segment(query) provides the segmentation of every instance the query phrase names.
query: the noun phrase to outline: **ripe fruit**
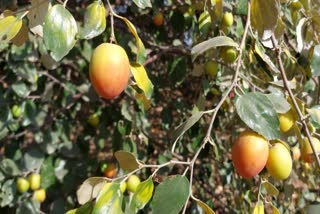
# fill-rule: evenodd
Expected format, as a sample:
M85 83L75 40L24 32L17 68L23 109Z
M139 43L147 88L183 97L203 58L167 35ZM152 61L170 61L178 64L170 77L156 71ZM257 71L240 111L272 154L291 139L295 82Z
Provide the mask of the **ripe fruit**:
M277 143L270 149L268 159L266 165L266 167L270 175L276 179L282 180L288 178L291 172L292 168L292 159L289 150L281 143Z
M205 64L205 68L206 74L212 77L215 77L217 75L218 67L218 63L217 63L213 61L209 61Z
M41 181L41 177L40 174L36 173L33 173L29 175L28 178L28 182L29 180L31 190L36 190L40 188Z
M162 13L159 12L157 13L153 16L153 21L154 25L158 27L163 25L164 21L164 18Z
M115 164L111 163L111 165L110 163L104 173L105 176L109 178L113 178L117 173L117 168Z
M224 47L226 48L222 48L220 55L223 60L227 63L233 63L237 58L237 56L238 54L236 49L232 47Z
M133 193L135 192L138 186L141 182L138 176L134 175L131 175L128 179L127 183L127 187L128 191L132 192Z
M232 13L228 12L225 12L223 17L222 24L227 27L228 27L232 26L233 22L233 17Z
M123 194L124 193L127 187L127 183L126 182L122 182L120 185L120 190Z
M45 189L41 188L41 189L34 191L33 196L33 198L41 203L46 199L46 193Z
M119 95L127 86L130 75L130 65L128 57L124 49L120 46L115 44L107 43L103 43L96 48L93 53L90 64L90 79L93 86L97 93L101 96L107 99L111 99Z
M312 148L310 143L307 137L306 136L303 140L303 142L301 148L302 158L305 162L310 163L312 163L314 159L314 156ZM318 154L320 151L320 142L317 138L313 137L311 137L317 152Z
M21 107L17 105L14 105L13 107L12 105L11 112L13 116L13 117L17 118L21 116L22 112Z
M295 147L292 148L292 153L294 161L295 160L299 160L301 156L301 152L299 148L295 146Z
M294 123L294 116L291 110L289 110L289 111L283 114L279 114L278 116L280 125L280 130L283 134L284 133L290 130L292 127Z
M16 185L17 189L20 193L24 193L24 192L28 191L29 187L30 186L28 181L24 178L21 178L21 177L17 179Z
M98 114L94 113L95 114L91 114L88 118L88 122L91 126L96 127L99 125L100 121Z
M242 177L247 178L251 178L255 176L260 173L266 164L268 157L269 151L268 142L265 138L258 134L252 131L245 131L240 134L232 148L232 159L234 166L236 170Z

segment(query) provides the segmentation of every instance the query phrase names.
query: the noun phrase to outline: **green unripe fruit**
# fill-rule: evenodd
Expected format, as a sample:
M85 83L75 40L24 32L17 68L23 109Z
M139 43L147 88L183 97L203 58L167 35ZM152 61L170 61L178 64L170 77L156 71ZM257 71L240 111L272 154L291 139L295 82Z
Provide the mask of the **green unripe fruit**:
M13 117L17 118L21 116L22 112L21 107L17 105L15 105L11 108L11 112L13 116Z
M120 185L120 190L123 194L124 193L127 187L127 183L126 182L122 182Z
M233 63L237 58L238 54L236 49L232 47L226 47L228 48L223 48L221 54L222 59L227 63Z
M32 173L32 174L28 176L28 180L30 185L30 189L32 190L36 190L40 188L41 180L41 178L40 174L34 173Z
M297 0L298 1L291 2L290 6L292 10L297 11L301 9L303 5L302 4L301 2Z
M135 192L138 186L141 182L138 176L134 175L131 175L128 179L127 183L127 187L128 191L132 192L133 193Z
M24 192L28 191L29 187L30 186L28 181L24 178L18 178L16 184L17 189L20 193L24 193Z
M225 12L223 17L222 24L225 26L229 27L233 25L233 17L232 13L228 12Z
M88 118L88 122L91 126L96 127L99 125L100 121L98 114L94 113L95 114L91 114Z
M108 166L108 164L107 163L103 163L100 168L101 173L104 173L106 170Z
M217 75L218 67L218 63L217 63L213 61L209 61L205 64L205 68L206 74L212 77L215 77Z

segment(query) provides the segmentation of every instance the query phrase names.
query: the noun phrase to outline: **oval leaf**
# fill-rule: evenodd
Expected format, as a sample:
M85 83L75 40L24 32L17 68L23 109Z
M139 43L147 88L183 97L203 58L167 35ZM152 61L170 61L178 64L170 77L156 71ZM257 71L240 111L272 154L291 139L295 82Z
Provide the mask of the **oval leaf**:
M311 72L313 77L320 76L320 45L316 45L314 48L313 53L311 60L311 66L310 64Z
M253 214L264 214L264 206L263 202L259 201L258 201L254 209Z
M270 94L266 94L266 95L270 101L273 105L277 113L285 113L289 111L291 107L291 106L288 102L281 94L272 93Z
M16 36L20 30L22 26L22 20L19 18L12 16L8 16L0 20L0 27L1 25L0 32L0 42L2 43L6 43L8 42Z
M153 214L164 214L162 213L171 214L175 214L180 212L187 200L189 195L189 183L188 179L184 176L179 175L172 178L170 178L159 184L155 191L155 192L151 205Z
M211 24L211 17L208 11L204 11L204 12L200 14L198 21L199 25L199 29L200 31L203 35L207 35L207 34L209 31Z
M135 193L134 194L130 204L130 210L135 213L137 213L138 210L143 208L150 200L152 196L154 188L154 183L153 185L152 177L149 177L148 179L144 181L139 184Z
M87 202L87 203L76 209L70 210L65 213L67 214L87 214L92 212L93 207L93 203L91 202Z
M106 179L105 179L101 177L91 177L84 181L82 185L80 187L77 192L77 199L79 204L81 204L81 205L86 203L97 196L100 191L105 183L107 182Z
M310 109L306 109L306 110L310 116L312 124L316 127L319 128L320 126L320 105L315 105L317 106L314 106Z
M266 95L259 92L253 93L248 93L238 98L236 102L236 109L238 114L241 119L246 125L252 129L265 137L270 140L280 138L279 120L276 112L272 104L269 100Z
M92 214L112 213L113 214L123 214L122 207L122 200L123 196L120 191L120 184L118 183L105 183L103 187L96 199L96 203L92 212Z
M101 34L105 30L106 26L106 13L104 5L102 1L98 0L99 1L95 1L87 7L85 12L84 19L84 27L80 29L80 37L83 39L91 39Z
M131 71L137 84L139 88L143 90L147 98L150 99L152 95L154 86L153 85L149 78L145 69L143 66L137 63L132 63L130 67L131 67Z
M197 203L200 208L201 206L202 211L203 209L204 214L215 214L215 212L205 203L200 200L197 200Z
M139 8L143 9L147 7L150 7L151 9L152 5L150 0L133 0L133 1Z
M277 23L279 15L279 9L280 5L278 0L252 0L251 3L251 21L252 25L258 32L259 37L265 40L271 37L277 25Z
M117 160L118 161L121 168L125 170L130 172L134 170L139 168L139 164L136 158L132 153L123 151L117 151L115 154L115 156Z
M199 55L212 48L224 46L231 46L236 47L240 46L229 37L225 36L219 36L215 37L200 43L193 47L191 51L193 61Z
M269 194L273 196L277 196L279 193L279 192L275 186L267 181L262 184L262 185L266 190L268 193Z
M27 16L29 21L29 25L30 31L42 37L43 37L43 24L45 20L46 15L48 11L50 1L35 0L31 0L31 6L32 10L29 10L29 12Z
M78 31L76 22L71 13L67 10L61 5L54 5L48 12L45 18L44 28L43 30L45 46L51 51L51 55L54 60L58 61L62 59L74 46L76 42L76 35Z

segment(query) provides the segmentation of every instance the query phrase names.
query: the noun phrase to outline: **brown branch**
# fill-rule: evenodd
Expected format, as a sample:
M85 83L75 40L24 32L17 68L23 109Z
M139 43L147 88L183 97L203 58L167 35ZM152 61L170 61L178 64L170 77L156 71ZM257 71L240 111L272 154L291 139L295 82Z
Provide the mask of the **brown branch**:
M306 119L302 113L300 109L292 91L289 86L288 80L286 74L281 57L281 49L278 45L274 35L270 38L272 38L273 48L274 46L277 57L277 60L281 75L283 80L284 86L290 97L292 101L294 107L299 117L305 133L309 141L316 159L317 163L320 169L320 160L317 154L317 151L314 143L311 137L310 131L307 125Z

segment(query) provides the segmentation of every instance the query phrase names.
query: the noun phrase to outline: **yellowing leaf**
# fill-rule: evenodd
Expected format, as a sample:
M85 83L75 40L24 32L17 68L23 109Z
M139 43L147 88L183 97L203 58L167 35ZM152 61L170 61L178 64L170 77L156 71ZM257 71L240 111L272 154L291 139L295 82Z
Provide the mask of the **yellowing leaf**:
M22 26L22 20L13 16L9 16L0 20L0 27L1 25L0 32L0 42L3 43L9 42L12 39L17 35L20 30Z
M271 205L272 207L273 214L281 214L279 210L273 205Z
M137 213L137 210L142 209L150 200L152 196L154 188L154 183L153 185L152 177L149 177L148 179L144 181L139 184L136 191L133 196L132 200L130 204L130 210L134 212L135 213Z
M137 63L132 63L131 66L131 71L137 84L139 88L143 90L144 94L145 94L147 99L150 99L152 95L153 91L153 85L149 78L145 69L143 66Z
M94 198L98 195L101 189L106 182L106 179L99 177L91 177L84 181L82 185L80 187L77 192L77 198L80 205L84 204Z
M275 196L277 196L279 193L278 189L272 184L267 181L262 184L264 188L265 188L268 193L269 194ZM281 143L280 139L279 142ZM287 145L286 146L287 148Z
M27 16L28 17L30 30L31 32L40 36L43 37L43 25L45 18L46 15L48 11L49 5L49 1L37 0L31 0L31 8L32 8L29 12Z
M256 205L254 209L253 214L264 214L264 206L263 202L259 201Z
M200 200L197 200L197 203L200 208L201 206L202 211L203 209L204 214L215 214L215 212L205 203Z
M144 110L148 110L151 106L151 104L150 100L147 99L144 93L141 93L135 92L135 95L134 95L136 99L143 103L144 109Z
M29 37L28 33L29 33L28 27L26 25L24 21L20 30L17 34L12 40L13 44L19 47L19 46L23 45L27 40L28 42Z

